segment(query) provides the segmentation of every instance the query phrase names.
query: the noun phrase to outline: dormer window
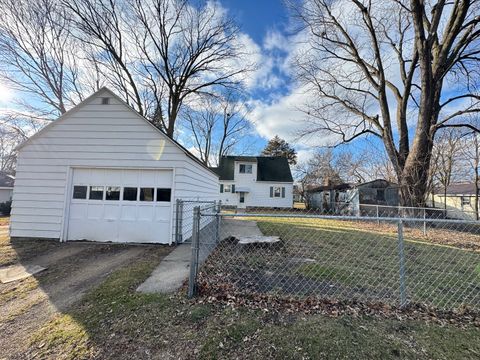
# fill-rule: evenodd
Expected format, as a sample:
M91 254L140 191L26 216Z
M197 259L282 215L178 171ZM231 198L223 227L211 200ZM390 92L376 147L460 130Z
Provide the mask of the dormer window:
M244 174L251 174L253 166L250 164L240 164L239 173Z

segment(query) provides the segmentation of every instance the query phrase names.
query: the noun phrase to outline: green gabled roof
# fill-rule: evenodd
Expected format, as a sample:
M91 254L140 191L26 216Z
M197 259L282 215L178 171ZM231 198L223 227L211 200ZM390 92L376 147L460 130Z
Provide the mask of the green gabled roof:
M243 156L225 156L220 159L220 165L216 168L212 168L219 176L221 180L234 180L234 173L235 161L253 162L257 162L257 181L288 182L293 182L293 178L291 172L287 159L283 157Z

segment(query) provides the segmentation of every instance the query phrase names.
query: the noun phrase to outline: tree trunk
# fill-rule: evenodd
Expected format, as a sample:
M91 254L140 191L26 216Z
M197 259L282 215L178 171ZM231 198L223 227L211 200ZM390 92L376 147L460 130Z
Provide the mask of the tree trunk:
M175 129L176 118L177 118L181 102L175 94L171 94L170 105L168 117L168 123L166 131L167 136L171 138L173 138Z
M431 151L433 144L426 136L418 136L418 133L415 137L413 145L401 174L399 179L400 191L400 201L402 206L417 207L424 207L426 202L427 185L428 181Z

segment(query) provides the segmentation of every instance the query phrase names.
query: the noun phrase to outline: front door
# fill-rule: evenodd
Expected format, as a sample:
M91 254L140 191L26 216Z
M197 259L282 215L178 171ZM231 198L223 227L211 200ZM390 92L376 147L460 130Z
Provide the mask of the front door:
M239 195L239 200L240 206L241 208L245 207L245 192L240 192Z

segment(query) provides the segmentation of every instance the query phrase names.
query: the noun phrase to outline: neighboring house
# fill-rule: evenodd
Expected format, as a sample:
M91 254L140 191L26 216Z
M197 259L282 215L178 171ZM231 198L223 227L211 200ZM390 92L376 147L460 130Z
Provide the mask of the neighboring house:
M268 207L289 208L293 206L293 180L289 164L287 159L283 157L227 156L221 158L220 163L218 168L212 168L220 176L220 198L223 205L230 206L235 206L240 208L253 207Z
M333 185L329 184L310 190L309 195L311 207L324 212L335 213L346 213L358 215L363 212L371 212L372 205L377 205L386 207L399 206L399 194L398 185L382 179L377 179L372 181L359 184L353 184L345 183Z
M433 202L430 197L429 205L439 208L447 208L447 217L452 218L476 220L475 205L475 183L456 183L446 187L446 197L445 195L445 188L437 189L433 195Z
M3 172L0 172L0 203L3 203L11 200L13 192L14 182L14 177L10 175Z
M154 126L108 89L103 88L33 136L19 147L10 227L11 237L24 238L45 238L61 240L86 240L119 242L172 243L174 236L174 211L176 199L218 199L218 176L180 145Z
M301 186L300 184L294 184L293 187L293 201L296 202L303 202L304 200L302 195Z

